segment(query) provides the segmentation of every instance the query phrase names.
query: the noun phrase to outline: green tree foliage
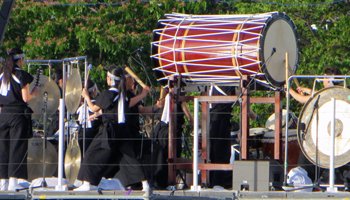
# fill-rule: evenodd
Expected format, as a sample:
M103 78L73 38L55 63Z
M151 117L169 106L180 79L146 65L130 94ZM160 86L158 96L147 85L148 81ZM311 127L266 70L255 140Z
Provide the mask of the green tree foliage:
M325 66L338 66L344 74L348 74L348 68L350 64L350 5L349 1L313 0L220 0L177 1L171 0L154 0L144 1L140 0L120 1L111 0L101 1L95 0L83 1L75 0L41 1L17 0L13 10L2 48L3 52L10 47L17 46L23 47L28 57L32 59L60 59L66 57L72 57L84 55L88 56L90 62L96 66L91 73L92 78L102 85L105 75L102 67L114 63L121 65L129 64L144 81L147 73L155 86L156 82L152 70L150 56L151 52L152 32L157 26L157 20L164 18L164 14L174 12L192 14L249 14L276 11L285 12L296 24L300 42L300 50L301 54L300 64L297 74L321 74ZM257 112L268 113L273 113L273 107L253 107ZM135 50L141 46L145 48L136 55ZM140 65L141 60L146 67L146 73ZM312 31L312 25L316 26L318 30Z

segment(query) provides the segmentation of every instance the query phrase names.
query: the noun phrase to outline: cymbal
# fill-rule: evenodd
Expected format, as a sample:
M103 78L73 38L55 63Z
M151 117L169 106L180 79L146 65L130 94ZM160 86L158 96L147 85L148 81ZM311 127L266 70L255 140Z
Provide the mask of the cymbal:
M74 184L74 183L77 178L81 163L81 153L77 138L77 136L73 136L67 148L65 158L65 162L64 167L65 165L65 170L66 178L70 184Z
M72 68L71 73L67 79L65 97L66 107L69 112L71 113L75 113L77 110L80 104L82 89L82 83L80 73L78 68Z
M45 108L45 101L46 103L47 101L46 107L47 107L46 112L48 115L55 113L57 110L59 105L60 91L58 85L50 78L44 75L40 75L39 78L38 82L39 83L34 83L34 80L30 85L30 91L32 90L35 84L37 85L37 87L38 93L28 102L29 106L33 111L32 118L35 119L39 119L41 115L42 115ZM46 94L47 96L47 100L46 102Z
M28 172L28 180L30 181L39 177L43 177L43 139L41 138L35 137L30 139L29 138L28 145L27 168ZM45 155L45 177L49 177L54 176L57 170L57 163L58 157L57 152L53 144L48 141L46 142Z

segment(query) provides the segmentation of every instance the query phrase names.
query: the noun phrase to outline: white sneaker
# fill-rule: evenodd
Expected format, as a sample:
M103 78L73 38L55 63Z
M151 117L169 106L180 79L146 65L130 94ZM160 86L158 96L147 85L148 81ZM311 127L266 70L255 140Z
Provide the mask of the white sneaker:
M17 191L23 189L25 188L19 184L18 183L18 179L16 178L10 177L9 181L8 190L9 191Z
M9 180L7 179L0 179L0 191L7 191L8 190Z
M89 182L84 181L82 185L79 187L73 190L74 191L93 191L98 189L98 187L90 184Z
M142 181L142 188L143 186L142 191L147 192L149 192L150 188L148 181Z

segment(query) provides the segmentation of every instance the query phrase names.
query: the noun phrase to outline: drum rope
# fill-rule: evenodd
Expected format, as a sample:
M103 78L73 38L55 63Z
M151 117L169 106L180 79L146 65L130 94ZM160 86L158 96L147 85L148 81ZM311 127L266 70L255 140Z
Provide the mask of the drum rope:
M176 70L177 75L179 72L178 65L177 67L176 55L176 51L175 47L177 39L177 35L179 31L181 25L185 20L187 18L183 18L181 22L177 25L177 27L176 31L174 35L174 40L172 48L173 56L173 60Z

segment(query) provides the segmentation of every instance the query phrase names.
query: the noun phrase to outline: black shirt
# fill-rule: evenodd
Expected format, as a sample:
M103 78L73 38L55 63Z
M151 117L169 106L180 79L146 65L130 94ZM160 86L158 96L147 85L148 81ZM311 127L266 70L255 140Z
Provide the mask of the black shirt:
M130 107L128 108L125 116L126 116L126 121L130 131L134 134L138 134L140 129L139 122L140 124L139 117L139 106L143 104L142 103L140 100L137 104L132 107ZM127 91L127 97L130 101L130 99L136 96L133 92L129 91Z
M0 95L0 104L4 106L25 106L27 105L24 101L22 97L22 91L21 91L26 85L31 83L33 81L33 77L29 73L25 71L20 69L18 66L14 66L13 74L17 77L20 82L19 84L11 75L10 80L10 89L8 92L7 96L4 96Z
M118 122L118 103L120 96L119 97L119 93L117 90L109 89L111 90L106 90L101 93L96 99L95 104L101 108L103 113L102 117L102 121L104 122L111 121ZM124 102L124 106L125 108L127 104L128 106L127 102Z
M232 107L233 103L214 103L213 102L212 107L210 110L211 116L211 120L220 120L220 119L223 115L227 115L229 116L231 115ZM221 86L219 87L225 94L230 95L235 95L235 87L233 86ZM221 94L214 86L212 96L224 95L222 94Z

